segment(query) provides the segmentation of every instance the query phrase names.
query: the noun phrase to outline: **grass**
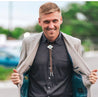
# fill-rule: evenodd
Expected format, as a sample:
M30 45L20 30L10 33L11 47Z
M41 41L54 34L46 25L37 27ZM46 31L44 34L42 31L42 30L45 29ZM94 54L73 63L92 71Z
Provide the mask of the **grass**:
M10 79L11 73L13 72L13 68L3 67L5 66L0 66L0 80L6 80Z

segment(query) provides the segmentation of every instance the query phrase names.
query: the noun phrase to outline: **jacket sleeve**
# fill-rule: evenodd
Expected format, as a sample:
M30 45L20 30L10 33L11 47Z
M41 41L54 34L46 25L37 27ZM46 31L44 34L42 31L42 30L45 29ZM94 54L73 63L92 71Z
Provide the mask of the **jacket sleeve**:
M21 50L19 63L16 69L18 70L18 69L24 61L25 60L27 55L26 44L25 40L23 40ZM21 83L18 84L18 87L21 87L23 83L23 74L20 74Z
M22 43L22 47L21 50L19 63L17 67L18 68L22 63L25 59L27 55L26 45L25 38Z
M82 50L81 40L79 40L77 45L76 49L80 56L83 57L82 54L83 51ZM85 85L85 86L90 87L91 83L89 80L89 77L86 75L83 76L83 81Z
M76 45L75 43L75 46L74 46L77 51L82 58L83 55L83 48L81 44L81 40L79 38Z

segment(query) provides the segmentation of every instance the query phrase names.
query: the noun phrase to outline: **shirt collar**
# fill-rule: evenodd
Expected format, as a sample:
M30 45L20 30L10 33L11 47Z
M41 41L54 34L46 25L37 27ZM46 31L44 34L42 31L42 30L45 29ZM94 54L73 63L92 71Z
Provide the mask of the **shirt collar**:
M43 32L41 41L43 42L47 42L49 44L56 44L54 43L61 45L63 37L60 31L59 35L54 42L50 42L45 36Z

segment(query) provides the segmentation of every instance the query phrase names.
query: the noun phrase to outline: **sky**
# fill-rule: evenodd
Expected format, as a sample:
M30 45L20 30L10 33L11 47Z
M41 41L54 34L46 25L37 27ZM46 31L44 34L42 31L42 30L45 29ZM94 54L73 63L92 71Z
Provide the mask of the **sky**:
M38 21L39 13L39 9L40 5L44 4L46 1L40 1L36 0L38 1L0 1L0 26L3 26L1 27L12 29L16 27L24 27L31 26L35 25ZM49 0L56 3L61 9L63 8L67 8L68 4L74 2L82 4L84 4L84 1L59 1Z

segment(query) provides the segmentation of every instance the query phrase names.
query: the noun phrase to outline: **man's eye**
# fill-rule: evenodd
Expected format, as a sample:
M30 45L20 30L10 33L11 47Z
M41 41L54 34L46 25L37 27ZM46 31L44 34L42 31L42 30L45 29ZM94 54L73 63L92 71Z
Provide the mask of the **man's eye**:
M54 23L58 22L58 20L53 20Z
M44 21L45 24L48 24L50 22L48 21Z

